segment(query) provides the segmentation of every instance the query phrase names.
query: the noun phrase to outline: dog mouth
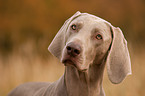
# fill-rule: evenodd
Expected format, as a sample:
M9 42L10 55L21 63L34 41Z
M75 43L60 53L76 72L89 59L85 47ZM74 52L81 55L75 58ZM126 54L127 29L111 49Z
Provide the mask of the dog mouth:
M72 66L77 67L74 61L70 59L64 59L66 60L62 60L62 63L66 66Z
M76 68L80 71L84 72L88 69L80 69L76 62L70 59L64 59L66 60L62 60L62 63L66 66L72 66Z

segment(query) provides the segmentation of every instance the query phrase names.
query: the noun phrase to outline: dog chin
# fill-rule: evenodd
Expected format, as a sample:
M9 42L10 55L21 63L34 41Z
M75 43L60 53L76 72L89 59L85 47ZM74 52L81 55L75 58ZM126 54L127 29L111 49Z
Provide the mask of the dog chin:
M62 60L62 63L66 66L72 66L76 67L76 62L75 64L72 60L68 59L64 59L66 60Z
M82 68L80 68L78 63L73 61L69 59L65 59L67 60L62 60L62 63L66 66L72 66L76 68L80 71L84 72L88 69Z

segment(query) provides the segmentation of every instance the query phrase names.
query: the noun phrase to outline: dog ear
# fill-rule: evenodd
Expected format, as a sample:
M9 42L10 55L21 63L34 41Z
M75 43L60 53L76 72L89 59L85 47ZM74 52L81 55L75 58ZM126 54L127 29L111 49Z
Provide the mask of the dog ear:
M65 45L65 36L68 26L72 20L79 16L81 15L79 14L81 14L78 10L74 15L67 20L65 22L54 38L48 48L48 49L50 52L52 54L58 58L58 59L62 59L61 58L62 51Z
M131 69L131 63L129 53L127 46L127 41L126 41L122 32L120 28L116 28L111 25L109 26L111 26L112 38L113 38L112 40L112 44L110 45L110 49L108 54L107 61L106 60L107 66L108 76L111 82L115 84L117 84L123 81L126 76L132 74Z

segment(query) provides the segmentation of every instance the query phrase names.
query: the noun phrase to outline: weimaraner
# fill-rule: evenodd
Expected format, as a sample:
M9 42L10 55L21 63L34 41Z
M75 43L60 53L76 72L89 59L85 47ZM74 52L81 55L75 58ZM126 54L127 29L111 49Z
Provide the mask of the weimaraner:
M59 31L49 46L48 50L62 62L65 66L65 72L63 76L57 81L53 83L39 83L41 82L33 83L29 83L23 84L14 89L8 96L105 96L104 89L103 91L102 85L104 69L105 65L107 66L108 76L111 82L117 84L123 81L126 76L132 73L131 70L131 65L130 58L127 46L127 42L124 37L122 32L120 29L113 26L108 22L96 16L87 13L83 13L77 12L67 20L66 20L64 24Z

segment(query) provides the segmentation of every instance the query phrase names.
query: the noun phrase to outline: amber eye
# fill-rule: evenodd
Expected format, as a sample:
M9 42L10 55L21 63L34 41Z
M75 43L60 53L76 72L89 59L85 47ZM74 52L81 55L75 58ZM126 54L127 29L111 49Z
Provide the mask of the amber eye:
M71 26L72 30L76 30L76 25L73 25Z
M101 40L102 38L103 37L99 34L97 34L95 38L98 40Z

